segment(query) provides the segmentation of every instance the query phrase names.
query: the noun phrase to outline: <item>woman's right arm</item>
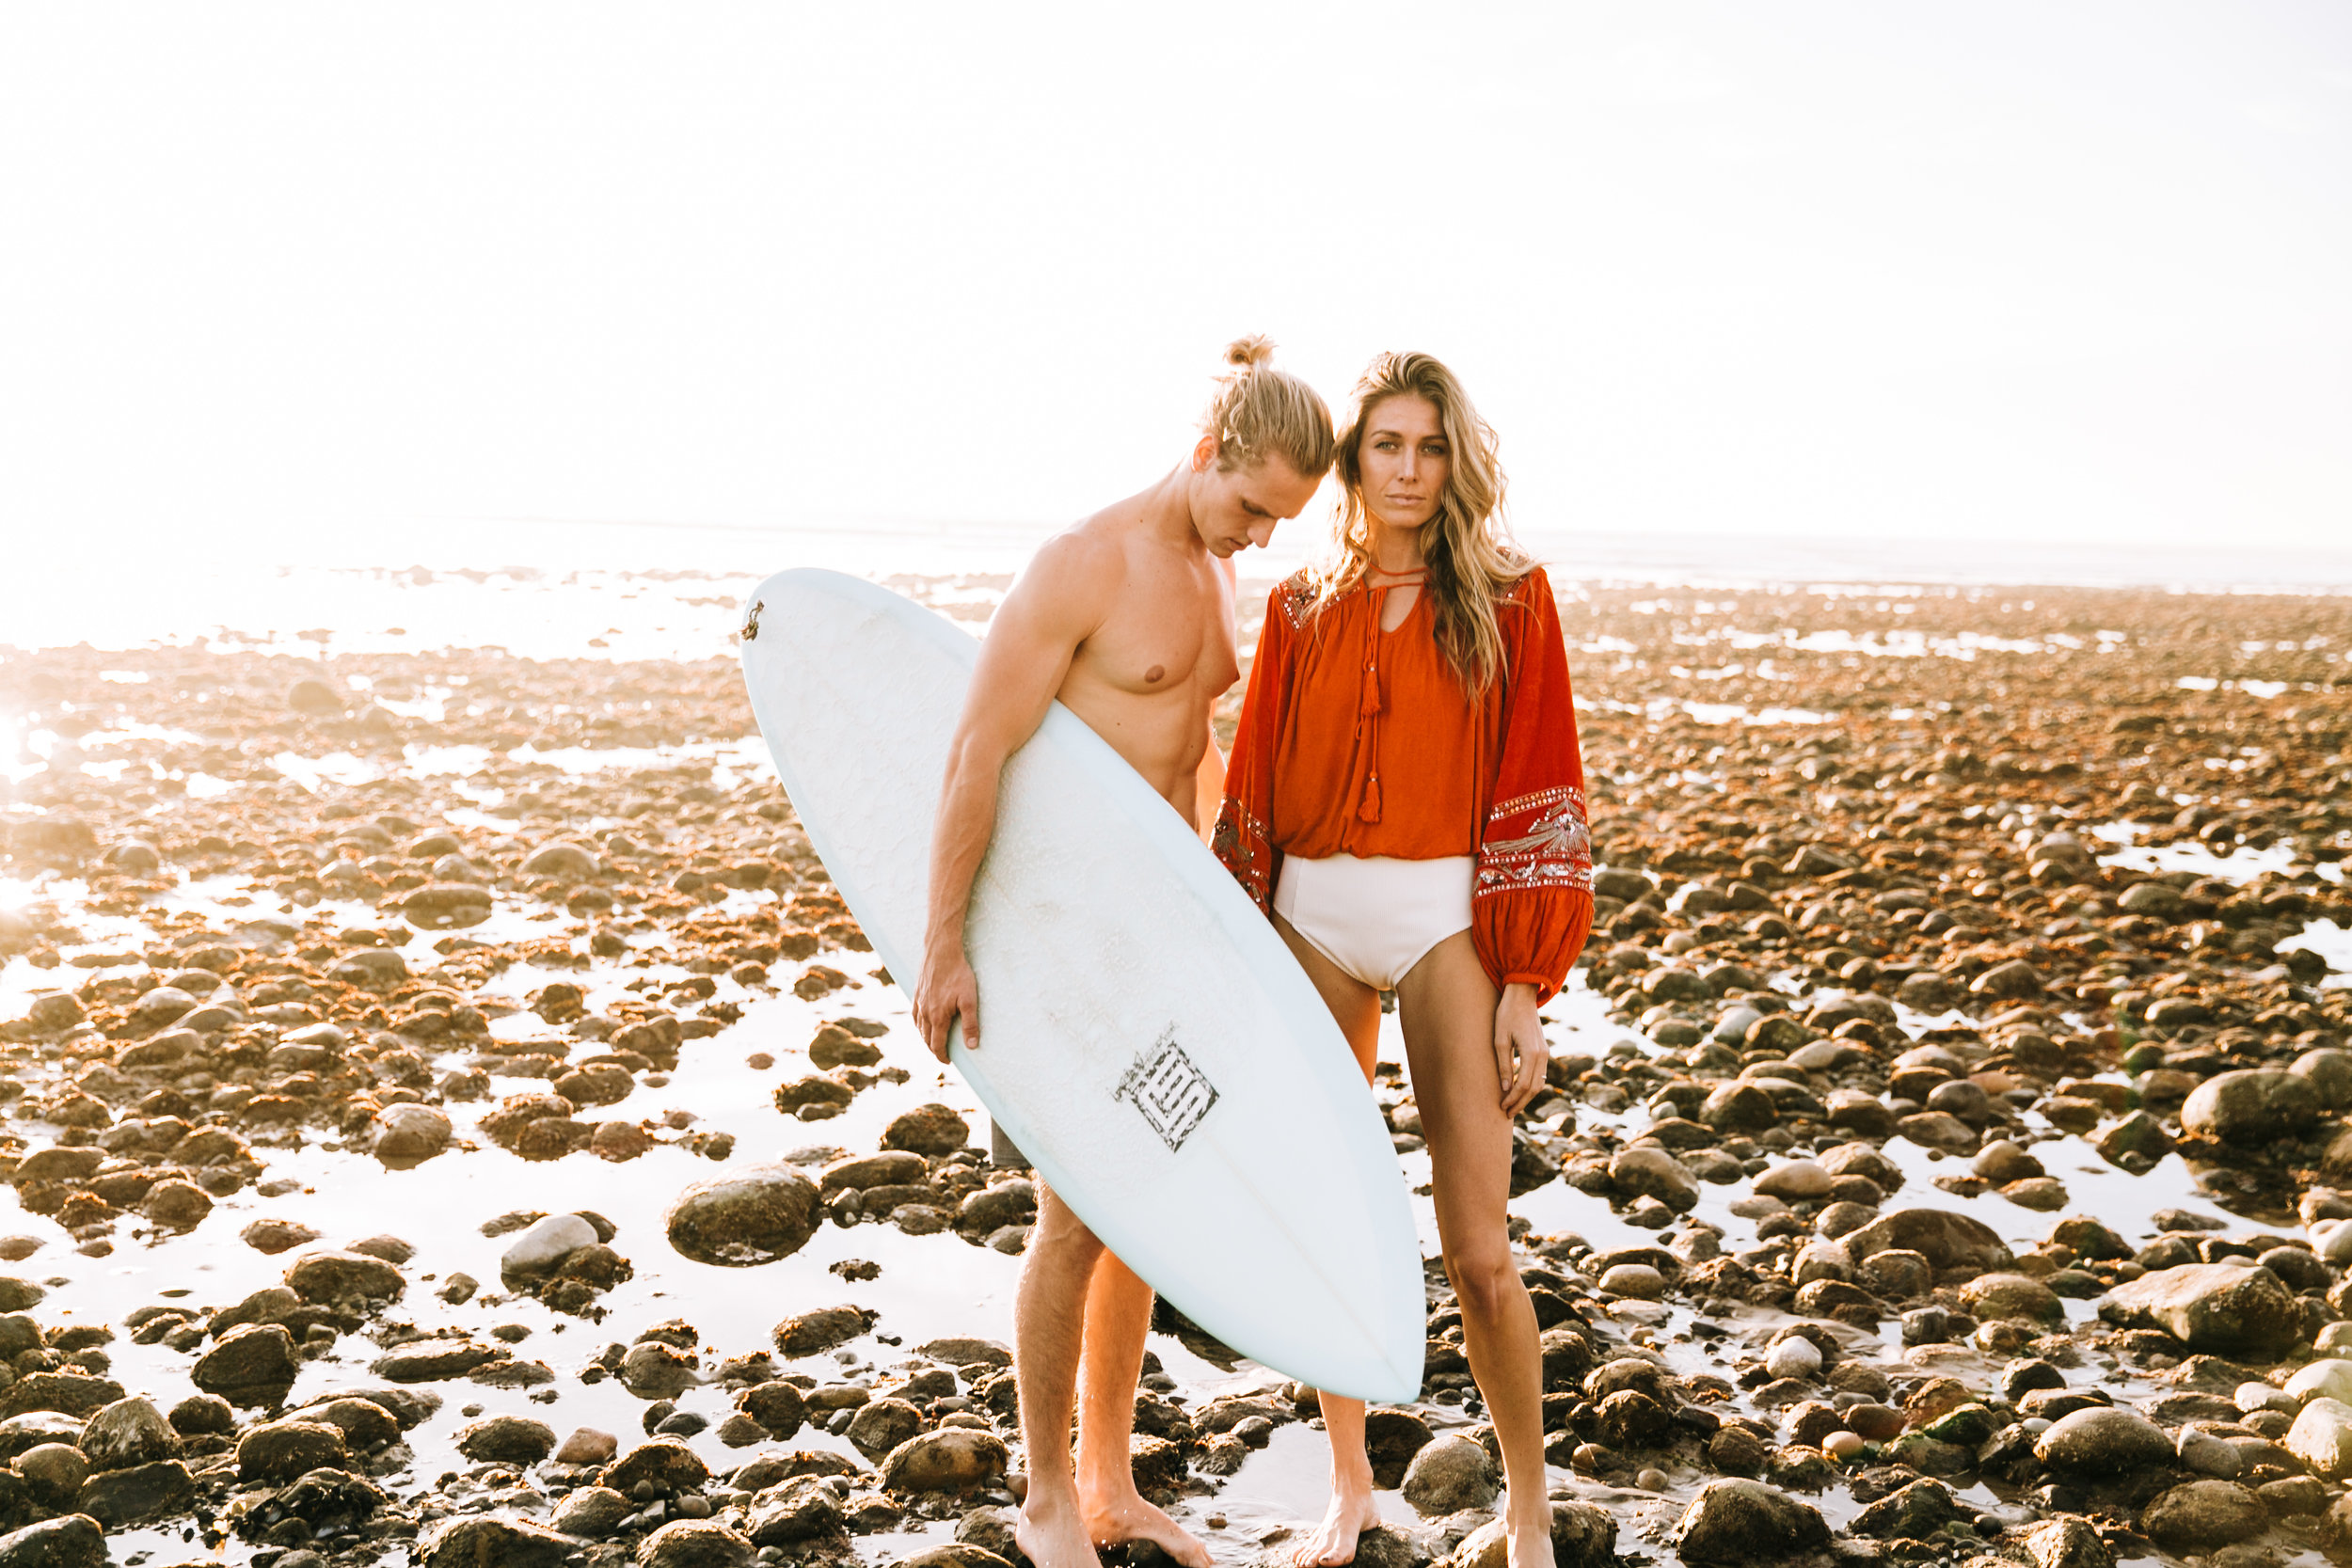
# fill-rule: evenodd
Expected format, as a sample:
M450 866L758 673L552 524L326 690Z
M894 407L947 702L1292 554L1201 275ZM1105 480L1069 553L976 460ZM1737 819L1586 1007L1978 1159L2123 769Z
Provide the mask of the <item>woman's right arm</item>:
M1271 918L1271 897L1280 857L1267 837L1273 787L1273 761L1280 734L1291 678L1295 641L1286 603L1292 585L1285 582L1270 592L1231 754L1227 759L1223 798L1210 843L1215 853L1263 912Z

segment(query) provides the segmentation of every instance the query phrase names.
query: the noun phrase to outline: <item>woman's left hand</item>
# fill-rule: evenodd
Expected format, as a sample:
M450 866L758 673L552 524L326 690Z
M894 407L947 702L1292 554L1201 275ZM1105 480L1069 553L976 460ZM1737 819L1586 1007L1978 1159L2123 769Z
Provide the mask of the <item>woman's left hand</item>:
M1534 989L1528 984L1518 983L1505 987L1495 1016L1494 1043L1499 1079L1502 1086L1502 1108L1506 1117L1516 1117L1544 1085L1549 1063L1549 1051L1537 1014Z

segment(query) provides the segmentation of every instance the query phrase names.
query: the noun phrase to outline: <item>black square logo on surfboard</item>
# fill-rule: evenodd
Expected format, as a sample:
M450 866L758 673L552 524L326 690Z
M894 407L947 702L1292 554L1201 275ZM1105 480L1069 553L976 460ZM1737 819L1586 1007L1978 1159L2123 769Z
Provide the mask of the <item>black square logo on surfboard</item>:
M1129 1101L1173 1153L1179 1151L1216 1102L1219 1093L1177 1042L1171 1026L1148 1052L1140 1053L1118 1085L1113 1099Z

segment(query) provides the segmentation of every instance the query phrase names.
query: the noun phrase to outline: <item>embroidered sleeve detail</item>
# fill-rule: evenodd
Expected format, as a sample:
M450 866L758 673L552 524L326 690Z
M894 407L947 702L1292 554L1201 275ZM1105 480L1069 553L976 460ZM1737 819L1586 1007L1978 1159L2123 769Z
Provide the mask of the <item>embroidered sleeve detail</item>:
M1236 800L1229 795L1223 801L1212 835L1212 851L1263 912L1271 915L1271 879L1274 860L1265 828Z
M1573 786L1556 786L1500 802L1492 808L1478 857L1476 896L1526 888L1563 888L1591 890L1592 856L1583 792Z

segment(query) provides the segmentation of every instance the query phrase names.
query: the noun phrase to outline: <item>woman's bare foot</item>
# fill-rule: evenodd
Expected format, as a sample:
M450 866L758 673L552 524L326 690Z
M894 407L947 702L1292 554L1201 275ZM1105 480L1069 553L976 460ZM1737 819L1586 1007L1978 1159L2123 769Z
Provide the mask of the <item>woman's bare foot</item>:
M1211 1568L1212 1560L1206 1546L1160 1509L1147 1501L1131 1486L1103 1498L1082 1498L1080 1510L1086 1533L1092 1544L1107 1544L1142 1540L1152 1543L1185 1568Z
M1014 1535L1021 1551L1036 1568L1100 1568L1100 1561L1081 1513L1065 1501L1040 1506L1035 1495L1015 1517Z
M1360 1532L1379 1524L1375 1503L1369 1488L1336 1487L1325 1517L1308 1541L1289 1554L1295 1568L1332 1568L1354 1561Z
M1542 1497L1530 1509L1510 1508L1507 1555L1508 1568L1555 1568L1551 1540L1551 1507L1548 1497Z

